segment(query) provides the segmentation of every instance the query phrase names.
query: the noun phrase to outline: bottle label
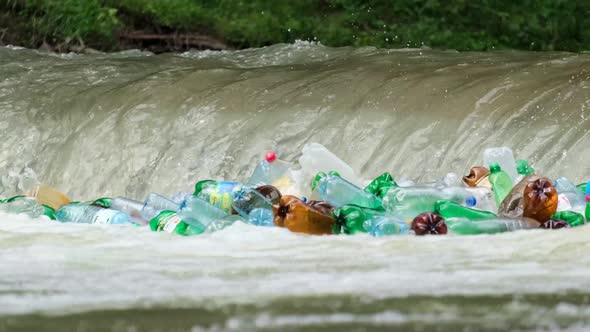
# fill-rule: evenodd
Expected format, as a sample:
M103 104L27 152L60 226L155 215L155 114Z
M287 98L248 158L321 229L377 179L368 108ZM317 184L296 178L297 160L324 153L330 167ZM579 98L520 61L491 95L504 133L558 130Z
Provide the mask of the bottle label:
M94 216L93 220L92 221L93 224L110 224L113 216L118 213L119 213L119 211L108 209L101 209L103 210L97 212Z
M562 194L561 194L559 195L558 196L558 206L557 211L561 211L570 210L572 209L572 206L569 200L566 195Z
M177 226L182 220L177 215L173 215L164 220L164 224L163 231L169 233L173 233L175 230Z

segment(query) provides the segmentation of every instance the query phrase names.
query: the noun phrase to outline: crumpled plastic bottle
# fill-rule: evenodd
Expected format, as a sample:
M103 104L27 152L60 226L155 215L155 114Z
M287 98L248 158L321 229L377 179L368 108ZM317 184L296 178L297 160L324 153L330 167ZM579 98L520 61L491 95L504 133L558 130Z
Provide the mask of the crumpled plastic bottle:
M384 211L365 208L353 205L346 205L335 209L333 213L336 220L334 227L334 234L353 234L366 232L364 225L365 221L375 217L384 215Z
M411 225L411 229L414 231L415 235L421 236L424 235L442 235L447 234L448 230L447 226L444 219L439 214L431 212L426 212L420 214L414 218Z
M527 184L524 191L524 205L523 216L525 217L534 219L541 223L543 223L550 219L552 215L556 212L558 203L557 191L553 186L550 180L546 178L540 178Z
M490 172L488 168L481 166L473 166L470 170L469 175L463 176L462 180L464 184L470 187L485 187L491 189L491 185L489 181L489 176Z
M519 218L523 216L524 204L524 190L527 184L536 180L540 178L540 176L533 174L531 174L522 179L510 192L502 202L498 208L498 216L504 218L508 218L512 219Z
M488 211L481 210L469 208L452 201L442 200L436 202L434 206L434 212L438 213L442 217L445 219L454 218L465 218L471 220L475 220L492 219L497 218L496 214Z
M309 205L305 203L295 196L285 195L281 197L279 204L273 205L274 224L279 227L284 227L294 232L316 235L322 235L333 234L333 227L335 220L330 210L325 207L316 203Z
M376 178L368 185L363 189L366 191L382 199L390 188L397 187L398 185L391 174L386 172L382 174Z
M585 220L584 215L581 214L573 211L561 211L557 212L551 216L551 220L561 220L566 222L569 226L574 227L581 226L585 224Z

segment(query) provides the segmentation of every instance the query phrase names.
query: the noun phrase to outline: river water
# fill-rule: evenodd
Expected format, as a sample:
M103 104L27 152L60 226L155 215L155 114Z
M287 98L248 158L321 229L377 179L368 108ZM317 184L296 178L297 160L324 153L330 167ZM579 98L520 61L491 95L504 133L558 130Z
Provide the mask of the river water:
M563 175L578 183L590 178L590 54L513 52L465 53L411 49L393 50L338 48L301 42L258 49L228 52L194 52L159 56L135 51L114 54L58 55L13 48L0 48L0 163L4 196L17 192L32 177L58 188L77 201L111 195L142 199L150 190L166 194L189 190L201 178L244 180L267 150L274 149L282 159L296 160L306 142L320 142L350 164L366 180L386 171L421 181L433 180L451 171L462 173L481 161L483 148L502 145L513 147L517 157L528 159L541 174L551 177ZM0 214L0 331L64 330L165 331L283 330L441 330L588 330L590 326L590 227L555 231L528 231L489 236L455 237L398 237L379 239L362 236L314 237L238 224L217 233L187 238L152 232L143 228L61 224Z

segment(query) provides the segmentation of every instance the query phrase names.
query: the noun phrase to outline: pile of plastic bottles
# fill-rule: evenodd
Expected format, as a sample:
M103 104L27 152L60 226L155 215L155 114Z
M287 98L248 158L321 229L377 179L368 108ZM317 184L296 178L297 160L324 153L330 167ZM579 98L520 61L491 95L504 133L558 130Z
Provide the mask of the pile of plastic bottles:
M355 173L352 168L320 144L312 143L305 146L297 164L280 160L270 151L256 167L250 178L243 182L205 180L197 182L193 193L176 195L171 199L151 192L143 202L123 197L105 198L83 202L72 202L61 193L48 186L39 186L27 194L0 201L0 210L9 213L23 213L33 218L44 217L66 223L121 224L149 225L152 230L185 235L195 235L220 230L238 221L261 227L284 227L294 232L317 235L369 233L374 236L406 234L424 235L429 234L441 235L449 233L459 235L488 234L527 229L552 229L581 226L590 220L590 182L577 186L564 177L551 180L538 174L525 160L515 160L511 149L505 147L485 149L483 156L483 166L475 166L462 178L452 173L437 181L426 183L415 183L410 180L396 182L391 174L385 173L366 184Z

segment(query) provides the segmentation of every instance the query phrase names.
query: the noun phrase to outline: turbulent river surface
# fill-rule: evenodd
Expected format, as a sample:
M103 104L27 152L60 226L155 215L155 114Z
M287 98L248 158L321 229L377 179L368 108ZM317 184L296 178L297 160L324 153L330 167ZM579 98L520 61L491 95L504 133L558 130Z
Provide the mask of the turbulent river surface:
M461 53L448 51L333 48L300 42L258 49L228 52L194 52L159 56L140 52L88 55L57 55L16 48L0 48L0 161L3 196L19 192L31 177L55 187L77 201L113 195L141 199L151 191L168 195L189 190L201 178L245 180L267 150L276 150L281 159L296 160L306 142L320 142L350 164L365 180L386 172L427 182L450 172L463 173L482 160L482 150L492 146L510 146L518 157L528 159L538 172L551 178L562 175L579 184L590 177L590 54L513 52ZM72 225L0 214L0 331L113 331L386 330L590 330L590 227L556 231L525 231L491 236L435 237L303 236L280 229L237 224L220 232L185 238L134 227Z

